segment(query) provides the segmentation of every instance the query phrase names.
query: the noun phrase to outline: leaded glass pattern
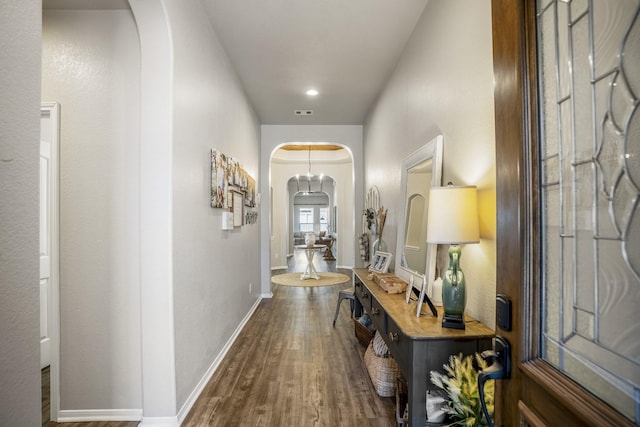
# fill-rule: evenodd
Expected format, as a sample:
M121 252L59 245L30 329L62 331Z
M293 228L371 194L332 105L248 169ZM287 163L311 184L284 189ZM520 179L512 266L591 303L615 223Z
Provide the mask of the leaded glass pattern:
M543 358L640 426L640 0L540 0L537 7L540 104L540 189L543 308L541 346Z

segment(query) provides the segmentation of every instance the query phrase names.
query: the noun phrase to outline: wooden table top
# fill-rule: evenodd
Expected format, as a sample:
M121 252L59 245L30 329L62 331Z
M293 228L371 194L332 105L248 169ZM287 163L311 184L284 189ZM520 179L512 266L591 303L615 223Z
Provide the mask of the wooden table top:
M369 270L362 268L354 268L353 270L375 298L407 337L418 340L430 340L460 338L486 338L495 336L495 332L474 318L465 315L465 330L442 328L443 307L437 307L438 317L434 317L425 303L420 319L416 317L417 301L411 301L407 305L405 294L389 294L373 281L368 279Z
M304 245L295 245L294 248L299 249L303 249L307 250L314 249L321 249L326 248L326 245L322 244L318 244L310 245L302 244Z

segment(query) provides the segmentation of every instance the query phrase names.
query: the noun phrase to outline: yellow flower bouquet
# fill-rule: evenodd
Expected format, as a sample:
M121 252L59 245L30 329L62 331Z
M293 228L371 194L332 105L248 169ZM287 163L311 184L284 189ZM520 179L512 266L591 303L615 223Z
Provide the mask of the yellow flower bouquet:
M478 386L478 372L488 366L477 352L474 356L452 355L448 364L443 365L446 374L431 370L430 377L433 384L445 391L447 398L447 412L455 421L450 425L470 427L482 427L490 425L482 412ZM485 385L485 400L489 415L493 418L494 410L494 396L495 380L488 380ZM474 367L474 359L478 368Z

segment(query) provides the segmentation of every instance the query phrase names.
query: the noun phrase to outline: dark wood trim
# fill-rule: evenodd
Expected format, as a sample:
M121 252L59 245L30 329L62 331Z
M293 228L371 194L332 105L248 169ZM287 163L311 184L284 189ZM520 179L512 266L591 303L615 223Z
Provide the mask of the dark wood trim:
M507 0L492 0L492 22L494 77L496 155L497 261L496 289L498 293L507 295L513 303L513 322L511 332L497 329L496 333L506 338L512 344L512 379L496 382L496 425L515 426L519 421L519 413L515 403L522 394L522 381L517 365L526 357L519 333L528 322L528 314L525 309L528 305L525 288L525 264L527 255L525 201L526 196L524 146L526 139L527 92L524 80L526 76L524 64L526 50L525 37L524 2Z
M540 348L542 305L541 274L542 257L540 243L541 216L539 186L540 179L539 168L539 115L537 75L537 43L536 30L537 26L536 11L536 2L532 0L527 0L524 7L526 58L525 66L527 75L524 79L527 97L525 101L527 142L526 147L528 183L527 190L529 197L524 197L529 202L526 206L527 214L529 255L527 264L528 292L528 300L523 301L529 311L527 315L528 326L524 338L525 361L539 356Z
M614 409L541 359L536 359L521 365L521 371L530 379L542 387L559 403L576 416L581 421L588 425L596 427L601 426L634 427L634 424Z
M547 425L539 415L522 401L520 400L518 403L518 408L520 412L522 418L528 426L533 427L547 427Z

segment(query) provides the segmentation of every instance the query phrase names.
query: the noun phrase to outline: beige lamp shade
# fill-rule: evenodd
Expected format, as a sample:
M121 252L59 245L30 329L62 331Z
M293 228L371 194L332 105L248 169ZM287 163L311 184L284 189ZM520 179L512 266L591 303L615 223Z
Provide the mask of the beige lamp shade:
M437 244L456 244L479 243L479 228L477 198L477 191L475 186L447 186L431 188L429 197L427 231L427 242Z

